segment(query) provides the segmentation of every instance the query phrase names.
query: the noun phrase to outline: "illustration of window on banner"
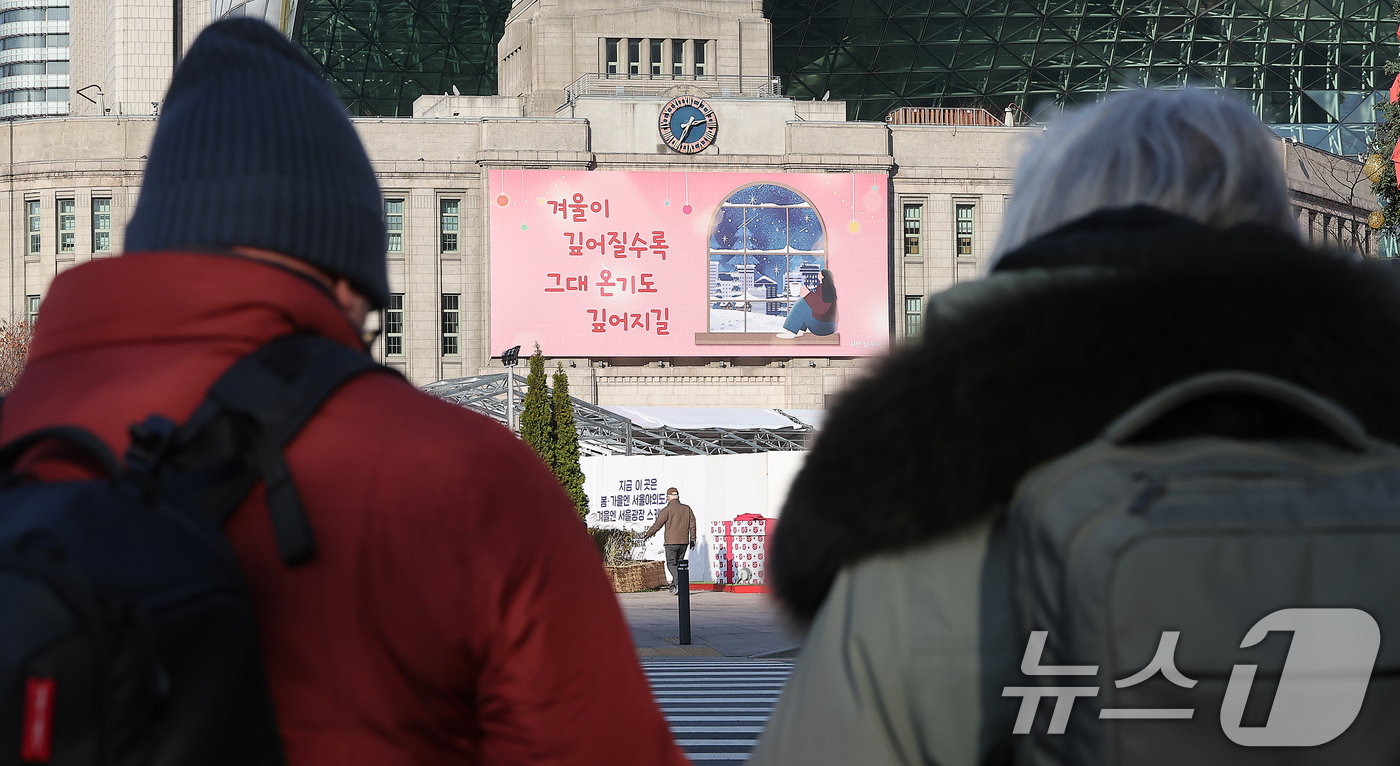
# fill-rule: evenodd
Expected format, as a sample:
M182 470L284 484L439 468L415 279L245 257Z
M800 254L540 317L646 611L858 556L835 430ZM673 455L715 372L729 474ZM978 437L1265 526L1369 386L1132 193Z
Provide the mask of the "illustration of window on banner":
M523 169L490 171L490 212L492 348L539 343L551 355L608 356L866 356L886 352L888 341L888 177L884 174L772 174L665 172L557 171Z

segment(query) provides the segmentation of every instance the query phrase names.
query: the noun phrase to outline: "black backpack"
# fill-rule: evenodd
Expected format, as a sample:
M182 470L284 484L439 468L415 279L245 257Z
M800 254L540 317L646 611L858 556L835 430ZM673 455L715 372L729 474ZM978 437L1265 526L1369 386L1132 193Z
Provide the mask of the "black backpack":
M258 480L264 480L280 557L290 567L314 553L314 539L281 451L332 392L355 375L381 368L366 355L314 335L290 335L274 341L236 363L209 391L206 399L183 427L157 414L132 427L124 468L96 435L66 425L29 433L0 449L0 763L275 765L284 761L261 656L257 626L238 562L220 527ZM12 468L31 447L60 440L100 461L110 474L107 479L45 483L26 482Z
M1296 384L1252 372L1221 371L1194 376L1162 390L1112 422L1097 440L1039 467L1021 481L1007 517L1019 642L1024 642L1020 679L1001 694L1020 699L1014 728L1019 765L1099 764L1142 766L1150 764L1400 764L1400 730L1395 721L1400 691L1400 447L1369 436L1360 422L1340 405ZM1155 426L1176 411L1234 401L1267 406L1306 425L1307 438L1242 439L1206 434L1162 440L1150 438Z

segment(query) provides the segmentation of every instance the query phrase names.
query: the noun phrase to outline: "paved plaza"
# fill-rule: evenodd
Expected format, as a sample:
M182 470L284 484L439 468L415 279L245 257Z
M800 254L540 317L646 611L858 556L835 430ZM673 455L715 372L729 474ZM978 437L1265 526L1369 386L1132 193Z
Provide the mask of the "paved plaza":
M640 657L676 656L773 657L792 657L801 640L797 633L788 625L769 594L708 592L696 591L690 595L692 645L679 646L677 597L664 590L617 595L631 629L634 644Z

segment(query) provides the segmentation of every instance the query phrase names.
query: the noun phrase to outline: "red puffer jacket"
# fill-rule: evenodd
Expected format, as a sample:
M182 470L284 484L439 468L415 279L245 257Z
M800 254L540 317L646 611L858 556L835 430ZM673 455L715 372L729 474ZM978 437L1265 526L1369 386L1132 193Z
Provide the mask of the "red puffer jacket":
M287 459L318 540L317 554L306 564L287 569L278 556L261 487L255 488L226 527L253 594L275 704L290 766L448 764L684 764L636 661L631 639L593 547L565 495L538 459L509 432L486 419L422 393L395 376L372 373L353 380L330 399L286 450ZM181 421L191 413L213 381L237 359L277 336L312 331L354 347L359 340L328 294L312 282L279 267L228 255L151 253L93 262L57 277L44 303L27 370L4 404L0 442L50 424L76 424L92 430L122 455L128 425L155 411ZM70 477L76 468L42 459L34 468L44 479Z

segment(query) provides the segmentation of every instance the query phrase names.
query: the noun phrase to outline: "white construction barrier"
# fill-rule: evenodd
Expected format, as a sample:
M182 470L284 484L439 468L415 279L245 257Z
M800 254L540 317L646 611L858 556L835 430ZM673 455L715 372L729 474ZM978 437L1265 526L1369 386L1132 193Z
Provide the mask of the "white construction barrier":
M646 531L666 503L666 489L676 487L682 503L690 506L697 520L697 547L688 554L692 582L733 582L745 569L751 583L766 582L764 538L773 531L789 490L807 453L789 451L731 455L669 456L603 456L582 458L590 511L587 518L589 526ZM663 532L659 530L638 553L639 559L664 560ZM729 522L729 535L744 538L725 545L725 522ZM731 560L744 562L731 570L718 562Z

